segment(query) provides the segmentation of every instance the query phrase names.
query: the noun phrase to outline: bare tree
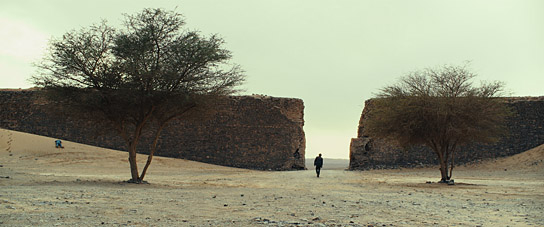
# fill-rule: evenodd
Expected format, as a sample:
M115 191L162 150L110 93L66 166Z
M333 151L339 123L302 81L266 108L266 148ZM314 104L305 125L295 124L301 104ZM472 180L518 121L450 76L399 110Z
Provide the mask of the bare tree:
M365 127L370 136L396 141L402 146L419 145L424 145L430 148L436 155L440 164L441 182L449 182L453 172L455 150L461 145L476 142L495 142L505 131L505 119L510 113L506 105L497 98L503 88L503 84L499 82L483 83L479 86L475 86L471 81L476 75L467 69L467 65L459 66L450 66L446 65L438 68L415 71L400 79L399 83L383 88L374 101L370 116L367 120ZM450 168L448 174L448 164Z
M231 52L222 48L224 41L215 34L205 38L197 32L183 29L184 21L181 15L175 12L158 9L146 9L135 15L126 15L123 29L117 30L109 26L106 22L76 31L68 32L60 39L50 41L49 53L39 66L41 73L33 77L33 82L38 86L45 88L49 98L65 110L69 109L73 115L90 117L94 122L107 125L118 133L126 143L132 177L129 182L141 183L155 153L161 132L171 120L199 111L205 111L207 105L216 98L237 92L236 87L244 81L244 74L238 65L230 64ZM136 160L137 148L143 131L154 130L151 151L143 171L139 174Z

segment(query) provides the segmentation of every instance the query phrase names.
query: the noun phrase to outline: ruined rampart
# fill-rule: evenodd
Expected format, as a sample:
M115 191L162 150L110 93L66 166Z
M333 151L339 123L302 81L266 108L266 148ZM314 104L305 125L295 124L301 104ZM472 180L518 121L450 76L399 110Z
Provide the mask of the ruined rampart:
M455 163L460 164L482 160L513 155L531 149L544 143L544 97L517 97L513 98L504 98L506 102L513 110L515 114L507 121L508 134L500 139L497 143L491 144L474 144L458 148L455 157ZM432 151L425 147L416 147L404 149L395 146L389 141L374 138L365 132L365 123L367 118L372 110L372 100L367 100L360 119L357 138L352 139L350 147L350 169L355 170L407 167L434 165L438 164L436 156Z
M304 122L303 117L304 105L301 99L279 98L264 96L233 96L217 102L218 113L204 121L175 120L162 132L158 150L156 155L186 159L228 166L254 169L277 170L303 169L305 153L305 135L303 129ZM56 116L47 110L47 104L38 98L39 91L20 90L22 91L0 91L0 127L7 129L42 135L97 146L114 149L125 150L125 144L118 135L110 132L99 131L90 123L78 119ZM144 136L143 141L138 148L138 152L146 154L149 150L149 136Z

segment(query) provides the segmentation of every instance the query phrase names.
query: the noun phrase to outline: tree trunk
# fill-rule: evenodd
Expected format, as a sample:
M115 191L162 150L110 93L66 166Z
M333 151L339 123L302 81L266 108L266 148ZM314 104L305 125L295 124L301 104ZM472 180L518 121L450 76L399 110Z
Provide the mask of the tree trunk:
M441 159L440 162L440 166L441 178L440 183L446 183L448 180L448 173L447 162L446 164L445 160Z
M144 118L140 123L136 125L132 139L132 140L129 144L129 161L131 170L131 174L132 178L129 182L130 183L142 183L141 179L139 177L136 158L137 156L137 151L136 153L138 143L140 138L142 134L142 131L148 120L149 119L154 108L152 108L152 109Z
M156 150L160 134L166 124L166 122L162 124L156 132L155 135L152 147L149 155L145 166L140 177L140 181L143 181L144 178L148 168L150 165L154 154Z
M451 152L451 163L449 176L448 180L450 180L452 176L452 172L454 167L454 152L456 151L456 147L457 143L456 142L452 145Z
M128 151L129 155L129 161L131 173L131 180L128 182L135 183L139 183L140 181L138 176L138 170L136 156L136 144L133 140L129 145Z
M151 160L153 160L153 154L154 156L156 149L157 151L157 144L159 143L159 139L161 135L161 133L164 128L168 123L169 121L175 117L175 115L171 117L162 122L161 124L155 133L155 137L153 140L153 146L151 147L151 151L149 152L149 156L147 156L147 162L145 163L144 170L142 170L142 175L140 176L140 180L143 181L145 176L146 171L147 173L147 167L148 169L150 164L151 166Z
M140 176L140 180L143 181L146 174L147 170L151 163L153 156L154 150L152 150L149 155L147 160L146 165L145 165L141 175Z
M451 162L449 175L448 180L450 180L452 176L452 172L454 167L454 158L453 151L450 153L452 154L451 157Z
M441 178L440 183L447 183L448 175L447 157L446 155L445 157L446 151L444 146L439 146L435 143L432 143L433 147L432 145L433 150L437 155L440 165Z

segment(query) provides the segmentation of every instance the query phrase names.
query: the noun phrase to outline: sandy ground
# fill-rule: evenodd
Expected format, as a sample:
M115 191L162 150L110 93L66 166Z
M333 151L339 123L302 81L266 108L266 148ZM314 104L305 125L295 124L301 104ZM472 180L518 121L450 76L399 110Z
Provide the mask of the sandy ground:
M425 182L438 180L440 172L436 169L416 169L365 171L323 170L321 178L316 178L314 170L281 172L257 171L224 167L183 160L158 157L154 159L146 178L151 184L139 185L122 183L130 177L126 153L88 146L64 141L65 149L54 149L54 139L0 129L0 225L11 226L264 226L544 226L544 146L509 158L454 169L454 177L457 184L453 186ZM142 169L145 156L139 156Z

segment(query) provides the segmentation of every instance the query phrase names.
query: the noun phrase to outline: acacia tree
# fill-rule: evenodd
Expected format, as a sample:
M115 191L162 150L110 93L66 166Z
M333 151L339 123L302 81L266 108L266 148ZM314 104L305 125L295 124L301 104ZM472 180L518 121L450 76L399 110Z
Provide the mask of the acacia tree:
M441 182L445 183L450 181L454 165L454 155L457 148L461 145L477 142L495 142L505 131L505 119L510 113L506 105L497 98L504 86L502 82L483 83L479 86L475 86L471 81L476 75L467 69L467 65L459 66L450 66L446 65L438 68L415 71L400 79L398 83L381 89L373 103L371 114L366 123L365 129L371 136L398 142L400 146L424 145L430 148L436 155L440 164ZM448 164L450 168L448 174Z
M128 153L131 173L131 183L141 183L155 153L161 132L172 119L198 114L206 110L210 100L237 92L236 87L244 81L244 74L238 65L229 63L232 54L222 47L224 41L215 34L205 38L197 32L184 29L184 21L181 14L161 9L145 9L138 14L125 16L124 28L118 30L111 27L105 22L75 31L68 32L62 38L50 41L48 54L39 65L40 74L33 77L34 84L43 88L53 103L61 109L79 117L86 117L97 124L106 125L117 132L125 142ZM136 158L138 145L144 132L153 133L153 140L147 162L141 174L139 174Z

